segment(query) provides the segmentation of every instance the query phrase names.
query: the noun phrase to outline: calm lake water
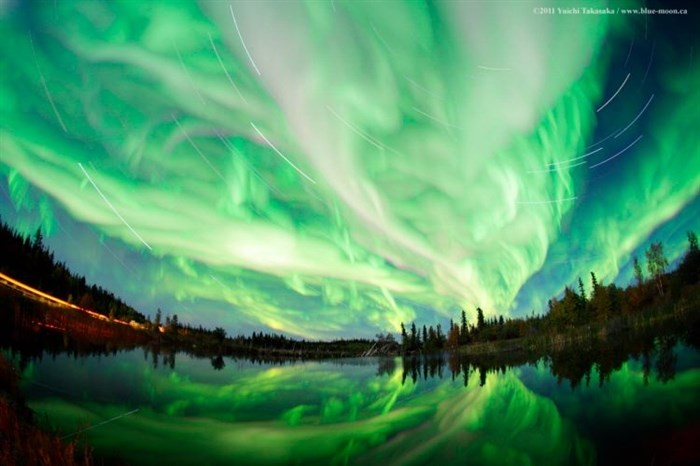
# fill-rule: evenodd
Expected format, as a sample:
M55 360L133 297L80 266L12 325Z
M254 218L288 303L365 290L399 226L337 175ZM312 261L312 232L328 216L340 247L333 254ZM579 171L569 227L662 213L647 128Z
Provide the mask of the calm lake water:
M565 370L578 375L564 377L555 360L541 360L536 364L484 369L453 358L407 361L400 359L364 359L311 362L264 363L241 359L199 359L180 353L163 357L139 349L108 356L45 355L24 360L21 385L31 407L65 435L80 433L102 458L116 457L132 465L177 464L535 464L689 464L698 459L700 424L700 354L695 350L674 342L646 356L627 360L607 370L604 363Z

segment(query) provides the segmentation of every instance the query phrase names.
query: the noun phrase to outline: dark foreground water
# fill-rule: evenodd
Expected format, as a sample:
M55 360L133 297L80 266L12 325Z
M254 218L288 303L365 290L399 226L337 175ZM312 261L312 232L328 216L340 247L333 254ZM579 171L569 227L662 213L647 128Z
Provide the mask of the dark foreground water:
M64 435L79 432L101 458L118 458L132 465L177 464L527 464L690 464L698 459L700 423L700 353L671 340L642 355L607 368L605 361L564 365L550 358L528 365L478 367L453 356L426 360L364 359L311 362L264 363L232 358L199 359L182 354L157 355L141 349L100 356L59 354L23 359L14 354L13 361L23 366L22 386L31 407Z

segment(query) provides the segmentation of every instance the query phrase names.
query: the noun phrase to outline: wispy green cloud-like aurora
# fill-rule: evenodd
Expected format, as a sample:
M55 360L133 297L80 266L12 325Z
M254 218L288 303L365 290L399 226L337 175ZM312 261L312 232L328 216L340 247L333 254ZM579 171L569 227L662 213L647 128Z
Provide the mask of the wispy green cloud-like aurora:
M607 281L623 276L631 257L660 230L673 259L682 253L684 231L698 228L699 150L700 97L697 61L669 48L659 30L642 40L644 22L619 15L537 15L529 2L252 2L122 2L4 2L0 7L2 36L0 70L0 171L7 182L1 194L0 212L28 231L41 222L59 255L148 314L165 302L185 320L222 324L231 331L265 327L307 337L372 334L414 319L433 323L479 305L489 314L528 313L590 269ZM595 146L587 147L626 126L654 94L646 113L626 131ZM630 72L629 83L605 109L597 111ZM640 34L628 64L621 65L630 40ZM653 40L656 62L646 67Z

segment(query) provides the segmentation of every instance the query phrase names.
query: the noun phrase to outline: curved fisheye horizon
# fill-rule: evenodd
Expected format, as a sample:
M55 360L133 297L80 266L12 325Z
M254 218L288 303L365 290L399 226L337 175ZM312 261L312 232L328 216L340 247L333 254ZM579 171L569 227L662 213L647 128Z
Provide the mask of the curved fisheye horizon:
M264 330L311 339L373 336L378 332L398 332L402 323L432 324L454 318L464 308L473 323L477 306L486 314L518 317L545 312L548 300L593 271L601 282L626 285L633 280L633 257L642 257L652 242L662 242L670 263L680 259L686 251L686 231L700 231L700 43L691 26L699 13L686 5L686 14L635 14L642 2L586 2L586 8L557 2L236 2L203 0L197 3L147 2L0 2L0 113L0 216L26 235L39 228L58 259L151 317L159 308L188 322L224 327L230 334Z

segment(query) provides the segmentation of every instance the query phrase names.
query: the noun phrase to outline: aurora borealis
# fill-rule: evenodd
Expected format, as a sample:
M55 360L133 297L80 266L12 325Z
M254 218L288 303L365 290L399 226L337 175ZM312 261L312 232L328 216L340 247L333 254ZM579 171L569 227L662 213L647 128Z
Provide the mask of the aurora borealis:
M662 241L671 262L683 255L686 230L700 231L700 40L695 30L699 13L691 6L687 15L636 15L536 14L535 7L561 7L564 2L226 2L26 2L0 1L0 215L27 234L41 226L58 258L149 315L159 306L184 321L223 326L231 332L267 329L310 338L374 335L378 331L397 330L400 322L440 323L478 305L488 314L520 315L543 311L547 299L593 270L602 282L629 282L632 256L642 256L651 241ZM615 2L622 7L640 7L633 2ZM607 2L579 2L587 5L605 7Z

